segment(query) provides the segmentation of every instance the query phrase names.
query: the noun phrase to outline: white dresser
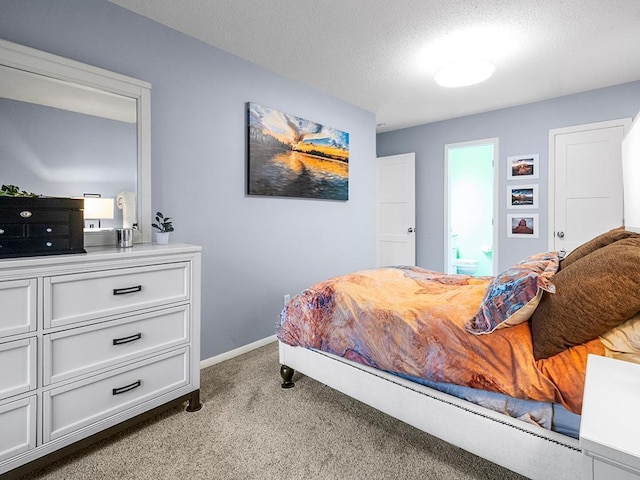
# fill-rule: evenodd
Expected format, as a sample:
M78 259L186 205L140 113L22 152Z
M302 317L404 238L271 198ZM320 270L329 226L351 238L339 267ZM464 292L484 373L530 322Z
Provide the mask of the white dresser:
M125 249L113 247L93 247L85 254L61 255L0 260L0 473L18 474L28 462L30 467L47 462L137 421L168 405L188 401L187 411L199 410L200 304L201 248L179 244L161 245L144 244Z

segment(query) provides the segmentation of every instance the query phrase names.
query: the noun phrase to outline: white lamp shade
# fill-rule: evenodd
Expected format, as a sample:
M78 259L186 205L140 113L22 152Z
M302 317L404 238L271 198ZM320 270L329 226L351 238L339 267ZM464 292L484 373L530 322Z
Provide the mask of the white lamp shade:
M114 198L88 197L84 197L84 219L114 219Z

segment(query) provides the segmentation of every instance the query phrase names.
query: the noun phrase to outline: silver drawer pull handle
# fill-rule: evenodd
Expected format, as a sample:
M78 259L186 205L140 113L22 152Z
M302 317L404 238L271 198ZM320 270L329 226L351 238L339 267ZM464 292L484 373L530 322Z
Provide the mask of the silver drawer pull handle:
M142 335L141 333L137 333L137 334L127 337L120 338L116 339L113 339L113 345L120 345L132 342L141 339Z
M138 286L122 288L118 289L113 289L113 295L121 295L139 292L142 290L142 286L138 284Z
M115 395L125 393L141 386L141 380L139 380L129 385L117 388L112 389L112 394Z

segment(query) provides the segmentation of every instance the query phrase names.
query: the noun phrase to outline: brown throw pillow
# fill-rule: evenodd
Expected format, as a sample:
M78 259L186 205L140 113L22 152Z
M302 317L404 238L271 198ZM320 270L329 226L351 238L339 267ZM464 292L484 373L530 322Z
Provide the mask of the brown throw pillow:
M579 246L568 254L560 263L560 270L568 266L578 260L602 247L606 246L624 238L635 237L640 237L640 234L625 230L624 225L599 235Z
M545 292L531 319L532 336L534 356L536 360L547 358L573 346L581 344L595 338L621 323L640 311L640 238L626 238L596 250L565 267L553 276L551 280L556 287L556 294L550 294Z

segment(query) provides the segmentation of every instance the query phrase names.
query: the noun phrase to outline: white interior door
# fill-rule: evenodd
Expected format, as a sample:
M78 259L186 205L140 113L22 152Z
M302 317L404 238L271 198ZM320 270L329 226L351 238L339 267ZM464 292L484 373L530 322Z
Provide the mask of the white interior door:
M621 144L625 129L630 123L629 118L616 121L606 122L550 131L550 177L549 186L550 202L549 213L550 217L549 240L550 249L569 252L581 244L599 234L623 224L623 195L621 149Z
M377 236L376 240L377 266L404 265L415 266L415 153L397 155L377 158L376 170L377 186L376 194L377 210Z

